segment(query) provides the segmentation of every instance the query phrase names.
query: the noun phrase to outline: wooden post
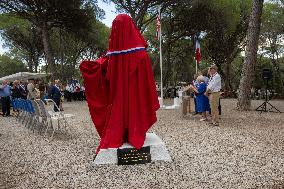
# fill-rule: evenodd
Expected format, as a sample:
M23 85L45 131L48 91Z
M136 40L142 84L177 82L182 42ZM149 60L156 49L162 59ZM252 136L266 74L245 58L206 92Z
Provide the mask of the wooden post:
M188 112L189 114L191 110L190 105L190 96L183 96L182 99L182 116L186 116Z

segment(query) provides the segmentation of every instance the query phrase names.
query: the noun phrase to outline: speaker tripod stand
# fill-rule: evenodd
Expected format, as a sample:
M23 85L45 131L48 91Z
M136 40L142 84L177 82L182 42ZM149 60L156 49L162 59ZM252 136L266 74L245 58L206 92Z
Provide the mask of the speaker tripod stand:
M256 111L262 111L259 113L266 112L272 112L281 113L281 111L279 110L269 102L267 91L268 87L268 80L267 78L266 83L265 96L265 100L261 105L256 108Z

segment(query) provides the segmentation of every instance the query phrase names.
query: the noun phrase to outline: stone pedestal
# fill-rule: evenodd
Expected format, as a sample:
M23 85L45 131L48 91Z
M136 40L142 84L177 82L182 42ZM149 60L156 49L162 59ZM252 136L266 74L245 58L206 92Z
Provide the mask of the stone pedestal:
M179 98L177 97L175 98L174 99L174 106L176 107L180 107L180 105L181 103Z
M147 132L145 141L143 147L150 146L151 159L152 163L154 161L172 161L170 156L163 141L154 133L148 133ZM108 149L101 149L99 153L97 155L94 161L95 166L96 165L111 164L117 164L118 160L117 155L117 148L110 148ZM128 143L124 143L120 148L120 149L127 148L135 148Z

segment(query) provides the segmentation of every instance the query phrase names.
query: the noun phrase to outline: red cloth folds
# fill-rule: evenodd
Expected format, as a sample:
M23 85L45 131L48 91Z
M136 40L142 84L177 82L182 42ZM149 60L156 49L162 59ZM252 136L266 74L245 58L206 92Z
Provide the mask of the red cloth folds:
M147 47L147 44L145 40L133 22L133 20L128 15L124 14L119 14L114 20L112 24L112 26L111 35L109 41L109 47L108 51L117 51L129 49L137 47Z
M84 79L85 93L88 103L90 114L93 121L95 125L99 135L101 138L103 135L104 127L107 114L109 108L107 95L109 90L108 89L108 83L106 79L106 70L108 62L108 58L106 56L95 61L83 61L80 65L80 69L82 73Z
M123 54L113 55L101 58L95 61L83 61L80 66L85 85L85 90L90 113L96 128L101 138L99 149L114 148L118 148L126 141L138 149L143 146L146 134L150 127L157 121L156 112L159 107L158 99L150 60L145 49L140 51L130 52ZM128 15L122 14L117 16L113 22L111 35L109 42L109 52L116 51L125 50L138 47L147 47L145 40Z

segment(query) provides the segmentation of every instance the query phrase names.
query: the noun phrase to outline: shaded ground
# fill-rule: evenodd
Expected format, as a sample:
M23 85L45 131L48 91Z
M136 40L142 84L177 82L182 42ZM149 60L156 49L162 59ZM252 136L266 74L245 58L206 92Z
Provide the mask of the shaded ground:
M180 110L158 110L158 116L159 120L151 130L163 139L173 160L171 163L159 162L144 165L126 166L118 166L114 165L91 167L91 162L99 141L97 134L92 125L85 102L74 102L65 104L65 112L77 115L72 124L71 137L58 133L53 141L49 142L46 138L30 131L16 122L14 118L0 118L0 188L155 188L238 188L242 189L249 188L273 189L284 188L284 113L279 113L239 112L234 109L237 101L225 98L222 102L223 113L220 127L212 127L205 123L199 121L200 116L189 116L181 118ZM284 112L284 101L270 101L283 112ZM252 106L257 107L263 101L254 101Z

